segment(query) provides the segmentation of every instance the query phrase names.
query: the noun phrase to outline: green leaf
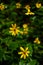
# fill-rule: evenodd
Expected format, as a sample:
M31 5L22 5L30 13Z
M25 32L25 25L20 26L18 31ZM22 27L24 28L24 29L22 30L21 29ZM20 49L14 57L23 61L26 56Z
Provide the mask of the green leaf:
M19 63L19 65L25 65L24 61L22 59Z
M18 44L19 43L15 42L10 41L9 43L9 47L12 51L17 49L18 45Z
M4 53L3 49L0 47L0 60L2 60Z
M31 61L26 65L36 65L37 61L35 60L33 60Z
M27 45L27 46L30 52L30 56L32 56L33 51L32 44L30 43L28 44Z

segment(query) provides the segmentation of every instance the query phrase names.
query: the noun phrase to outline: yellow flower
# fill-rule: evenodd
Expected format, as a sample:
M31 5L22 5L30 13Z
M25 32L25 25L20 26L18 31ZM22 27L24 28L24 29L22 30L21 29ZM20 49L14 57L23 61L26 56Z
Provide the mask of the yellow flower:
M24 14L29 15L34 15L36 13L34 13L29 10Z
M34 13L30 11L30 8L32 8L28 5L25 6L25 7L27 11L25 14L28 15L34 15Z
M4 6L2 2L0 5L0 10L4 10L5 8L5 4Z
M22 30L24 31L20 31L20 34L24 35L22 34L28 34L28 28L24 29Z
M28 5L26 5L25 8L26 10L30 10L31 7Z
M36 7L39 8L41 7L41 3L36 3Z
M21 52L19 52L17 53L21 55L20 59L21 58L27 59L25 58L29 56L28 54L31 52L29 50L28 52L28 47L25 48L25 49L22 47L20 47Z
M39 38L35 38L34 43L40 44Z
M23 24L23 34L28 34L28 24Z
M27 28L29 26L27 24L23 24L23 28Z
M16 24L13 25L13 23L11 28L10 26L10 31L8 32L13 33L11 34L15 36L20 32L19 27L18 28Z
M28 24L23 24L23 29L24 30L20 31L20 34L24 35L22 34L28 34Z
M16 2L16 8L20 8L21 6L22 5L18 2L17 4Z
M23 32L24 34L28 34L28 28L24 29L23 28Z

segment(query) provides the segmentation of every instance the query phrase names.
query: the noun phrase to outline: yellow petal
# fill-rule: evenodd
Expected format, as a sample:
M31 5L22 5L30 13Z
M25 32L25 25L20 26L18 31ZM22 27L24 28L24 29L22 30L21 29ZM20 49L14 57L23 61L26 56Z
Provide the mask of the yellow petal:
M20 58L23 58L23 56L22 54Z
M15 30L12 28L10 28L10 30Z
M23 28L27 28L29 26L27 24L23 24Z
M38 44L40 44L40 41L38 41Z
M30 51L25 52L28 53L30 53Z
M16 36L15 35L17 34L13 32L12 31L12 35Z
M12 24L12 27L15 28L16 26L16 24Z
M28 50L28 46L25 50L27 51Z
M23 59L26 59L26 55L22 56L25 58Z
M30 12L30 15L34 15L36 13Z
M18 54L22 54L24 52L18 52Z
M28 15L31 13L28 12L24 14Z
M31 12L29 8L28 10L28 13Z
M24 48L22 47L19 48L21 49L19 50L24 51Z
M26 52L26 56L28 57L29 56Z

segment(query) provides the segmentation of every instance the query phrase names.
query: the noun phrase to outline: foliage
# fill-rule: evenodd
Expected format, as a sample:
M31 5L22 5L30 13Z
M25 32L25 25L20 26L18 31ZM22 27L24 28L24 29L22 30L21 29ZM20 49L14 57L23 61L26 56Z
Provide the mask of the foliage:
M0 65L4 64L5 65L43 65L43 0L19 0L21 1L13 0L0 0ZM22 54L22 58L21 55L18 55L21 54ZM19 54L18 53L19 51Z

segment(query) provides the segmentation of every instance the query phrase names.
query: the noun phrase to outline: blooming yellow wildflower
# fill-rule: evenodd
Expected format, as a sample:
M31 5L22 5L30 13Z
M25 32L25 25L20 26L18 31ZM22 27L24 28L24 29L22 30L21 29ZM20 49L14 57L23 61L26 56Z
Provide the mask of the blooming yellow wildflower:
M29 15L34 15L36 13L34 13L29 10L24 14Z
M28 5L25 6L25 7L27 11L25 14L28 15L34 15L34 13L30 11L30 8L32 8Z
M23 24L23 28L27 28L29 26L27 24Z
M2 2L0 5L0 10L4 10L5 8L5 4L4 6Z
M30 10L31 7L28 5L26 5L25 8L26 10Z
M41 7L41 3L36 3L36 7L39 8Z
M26 34L28 34L28 28L24 28L26 29L23 29L23 33Z
M17 4L16 2L16 8L20 8L21 6L22 5L18 2Z
M29 50L28 52L28 47L25 48L25 49L22 47L20 47L21 52L19 52L17 53L21 55L20 59L21 58L27 59L25 58L29 56L28 54L31 52Z
M24 35L22 34L28 34L28 24L23 24L23 29L24 30L20 31L20 34Z
M28 28L24 29L22 30L24 31L20 31L20 34L24 35L22 34L28 34Z
M15 23L13 26L13 23L11 28L10 26L10 31L9 32L13 34L11 35L15 35L14 36L18 34L20 32L19 27L17 27Z
M34 43L40 44L39 38L35 38Z
M23 24L23 34L28 34L28 24Z

